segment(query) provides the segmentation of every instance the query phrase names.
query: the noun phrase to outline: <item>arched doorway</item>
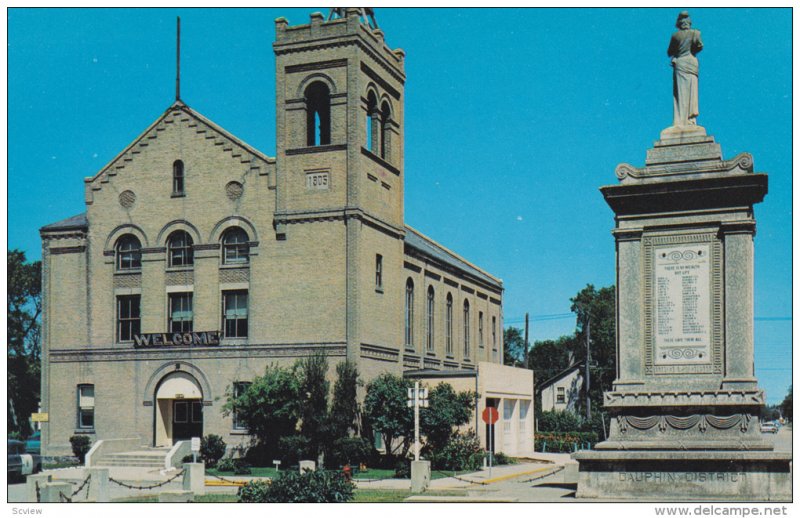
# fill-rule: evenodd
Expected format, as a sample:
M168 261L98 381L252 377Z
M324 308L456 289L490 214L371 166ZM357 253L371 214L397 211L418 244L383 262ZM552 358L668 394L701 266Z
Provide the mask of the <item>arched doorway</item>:
M185 372L173 372L161 379L155 390L155 446L169 446L181 440L187 440L193 437L203 437L203 394L200 385L193 376Z

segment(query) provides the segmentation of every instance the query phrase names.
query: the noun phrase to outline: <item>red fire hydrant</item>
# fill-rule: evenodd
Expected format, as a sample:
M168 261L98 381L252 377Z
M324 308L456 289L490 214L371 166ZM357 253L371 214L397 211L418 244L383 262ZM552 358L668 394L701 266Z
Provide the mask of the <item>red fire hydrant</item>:
M348 482L352 480L352 472L351 468L349 464L346 464L343 468L343 473L345 478Z

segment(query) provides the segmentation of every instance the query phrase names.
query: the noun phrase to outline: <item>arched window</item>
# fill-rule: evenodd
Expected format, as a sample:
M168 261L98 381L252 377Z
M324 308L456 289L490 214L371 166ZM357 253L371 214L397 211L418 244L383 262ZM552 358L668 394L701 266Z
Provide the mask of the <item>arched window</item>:
M380 128L379 119L379 113L376 94L372 91L370 91L367 98L366 125L366 148L376 154L378 150L378 141Z
M173 164L173 195L185 195L184 184L184 163L180 160L176 160Z
M193 265L193 241L190 235L184 231L180 230L172 233L168 239L168 266L173 267L188 266Z
M405 346L408 348L413 348L413 317L414 295L414 287L412 279L408 278L406 285L405 318Z
M464 357L469 359L470 353L470 306L468 300L464 300L463 311L463 321L464 330L463 328L464 340Z
M141 268L141 244L138 238L131 234L126 234L118 239L116 247L116 262L117 270L132 270Z
M389 160L391 148L389 125L391 120L391 109L388 102L384 101L381 107L380 118L380 157L386 160Z
M316 80L305 89L305 96L307 116L307 146L329 145L331 141L330 98L330 90L326 84Z
M434 352L434 327L435 293L433 287L429 286L427 293L427 333L426 346L428 352Z
M249 238L245 231L238 227L233 227L225 231L222 238L223 252L223 264L245 264L249 262Z
M453 355L452 332L453 310L453 301L452 296L449 292L446 299L445 328L445 339L446 353L449 357Z

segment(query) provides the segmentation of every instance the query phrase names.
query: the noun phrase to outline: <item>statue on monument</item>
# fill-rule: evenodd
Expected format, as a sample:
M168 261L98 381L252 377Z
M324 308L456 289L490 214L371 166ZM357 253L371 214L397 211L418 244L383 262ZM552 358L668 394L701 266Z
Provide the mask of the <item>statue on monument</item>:
M699 31L691 28L691 20L687 11L682 11L678 16L676 24L678 30L672 35L667 53L670 58L673 69L673 102L674 112L673 127L695 126L697 117L699 113L698 100L698 81L699 65L696 55L703 47Z

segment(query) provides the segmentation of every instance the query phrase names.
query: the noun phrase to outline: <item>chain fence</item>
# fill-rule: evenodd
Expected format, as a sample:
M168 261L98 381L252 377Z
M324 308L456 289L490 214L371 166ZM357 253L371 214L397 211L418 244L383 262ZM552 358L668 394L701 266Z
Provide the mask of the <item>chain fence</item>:
M156 484L145 486L128 484L110 477L109 476L109 481L114 483L118 485L129 489L144 490L150 490L167 485L184 474L186 470L182 470L169 479L165 481Z
M76 490L72 492L70 496L66 496L63 492L59 491L59 500L63 503L72 503L74 498L86 487L86 499L88 499L90 487L91 474L87 476ZM38 482L36 482L37 502L40 502L40 496ZM76 485L78 484L75 482L67 481L71 484Z

